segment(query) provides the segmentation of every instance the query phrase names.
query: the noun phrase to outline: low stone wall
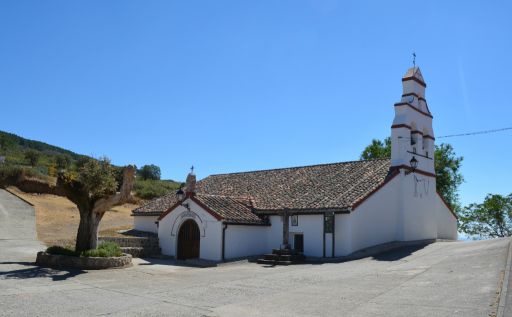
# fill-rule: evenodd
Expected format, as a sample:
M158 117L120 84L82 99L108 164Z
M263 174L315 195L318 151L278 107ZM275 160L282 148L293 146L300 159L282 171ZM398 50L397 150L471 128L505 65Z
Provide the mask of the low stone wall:
M119 268L131 266L132 260L132 256L128 254L124 254L119 257L80 257L50 254L45 252L38 252L36 262L37 265L59 268L72 268L92 270L114 268Z
M158 247L158 238L148 237L111 237L101 236L97 239L99 243L104 242L112 242L117 244L121 247L151 247L155 246Z

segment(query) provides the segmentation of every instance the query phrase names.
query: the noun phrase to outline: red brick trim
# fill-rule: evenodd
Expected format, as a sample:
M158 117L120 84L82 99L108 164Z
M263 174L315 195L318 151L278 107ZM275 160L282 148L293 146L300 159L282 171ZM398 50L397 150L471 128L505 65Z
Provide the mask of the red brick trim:
M419 169L415 169L417 170L414 170L414 173L420 174L425 176L434 177L435 179L436 175L429 172L424 171ZM412 168L409 166L403 164L403 165L396 166L392 166L391 169L395 169L397 170L401 169L405 169L409 171L412 171Z
M407 78L402 78L402 82L412 80L418 83L422 86L426 88L427 87L426 83L425 83L419 79L415 77L405 77Z
M404 124L399 124L395 125L392 125L391 128L406 128L411 130L412 128L411 126ZM411 132L413 134L417 133L423 135L423 138L427 138L435 141L435 138L432 136L428 135L424 135L421 131L416 130Z
M426 112L420 110L415 107L409 103L405 102L398 102L400 103L395 103L394 107L403 106L407 106L420 113L431 118L433 118L434 117L430 114Z
M198 200L192 195L188 197L190 198L189 199L193 201L219 221L223 219L221 216L204 204ZM183 203L183 201L179 201L169 208L158 217L157 221L159 221L176 209L179 206Z
M423 132L416 130L415 131L411 131L411 134L421 134L423 137Z
M447 207L454 217L458 220L458 217L455 212L454 212L452 208L446 201L441 194L438 194L440 193L436 191L437 194L446 207Z
M359 200L355 202L352 206L352 209L355 209L365 201L371 196L378 191L393 179L398 175L399 175L399 171L397 170L393 171L392 171L390 175L379 185L373 190L365 196Z
M406 128L410 130L411 128L412 130L411 126L404 124L396 124L398 125L393 125L391 126L392 130L394 128Z
M425 98L424 98L413 92L410 93L402 94L402 97L413 96L415 96L418 100L426 102L424 103L426 104L427 103ZM428 109L428 106L427 107Z

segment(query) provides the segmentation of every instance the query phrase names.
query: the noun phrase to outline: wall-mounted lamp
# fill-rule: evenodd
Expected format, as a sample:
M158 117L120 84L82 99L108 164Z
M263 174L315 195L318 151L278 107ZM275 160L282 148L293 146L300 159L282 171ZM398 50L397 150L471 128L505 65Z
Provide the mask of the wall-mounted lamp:
M410 163L411 169L410 171L407 171L406 170L405 175L411 174L409 173L414 173L418 165L418 160L414 157L416 156L413 156L409 163Z
M181 187L180 187L178 191L176 192L176 196L178 200L178 201L182 201L183 200L185 196L185 192L183 191Z
M182 202L181 205L186 208L186 209L190 211L190 205L187 203L183 202L186 196L186 195L182 188L180 186L180 188L176 193L176 197L178 201L178 202Z

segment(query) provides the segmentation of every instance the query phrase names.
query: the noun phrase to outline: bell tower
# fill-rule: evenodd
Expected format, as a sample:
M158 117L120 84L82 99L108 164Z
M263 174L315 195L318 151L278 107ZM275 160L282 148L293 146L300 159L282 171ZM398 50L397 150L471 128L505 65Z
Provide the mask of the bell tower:
M394 104L395 115L391 129L391 168L400 168L411 169L411 160L417 161L417 165L416 170L435 175L434 162L434 135L432 125L432 121L433 117L428 107L425 97L426 84L420 71L419 67L411 67L405 74L402 79L403 92L400 102Z

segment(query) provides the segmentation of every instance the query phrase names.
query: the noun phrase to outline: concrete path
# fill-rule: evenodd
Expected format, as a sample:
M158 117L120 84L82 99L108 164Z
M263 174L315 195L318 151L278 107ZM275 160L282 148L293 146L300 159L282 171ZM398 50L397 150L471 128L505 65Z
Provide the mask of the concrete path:
M35 261L36 252L45 248L37 239L35 219L35 212L32 206L6 191L0 188L0 261Z
M407 247L370 258L335 264L310 264L285 267L269 267L251 263L234 263L206 269L179 266L168 260L136 260L132 268L97 271L55 270L33 266L35 253L44 247L35 239L35 224L33 208L6 192L0 190L0 316L207 316L488 316L496 311L499 288L508 253L509 239L501 239L472 242L441 242L422 247Z
M509 239L499 239L478 242L449 242L437 243L418 249L410 247L369 258L337 264L301 265L286 267L267 267L251 263L236 263L206 269L175 266L164 260L146 261L140 259L133 268L101 271L54 270L35 267L25 263L0 264L0 316L79 316L102 315L125 316L373 316L488 316L495 308L501 273L505 265Z

